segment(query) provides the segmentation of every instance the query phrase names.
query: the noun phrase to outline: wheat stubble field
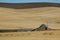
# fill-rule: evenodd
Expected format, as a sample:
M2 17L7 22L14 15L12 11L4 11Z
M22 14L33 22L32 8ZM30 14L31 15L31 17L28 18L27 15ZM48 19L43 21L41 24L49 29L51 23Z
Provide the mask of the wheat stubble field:
M60 30L59 31L58 29L60 29L60 11L60 7L40 7L34 8L20 9L8 8L4 7L0 7L0 29L13 29L26 28L37 28L38 27L42 24L47 24L48 22L48 27L53 29L57 29L57 30L51 30L36 32L14 32L8 33L10 32L6 33L0 33L0 40L60 40Z

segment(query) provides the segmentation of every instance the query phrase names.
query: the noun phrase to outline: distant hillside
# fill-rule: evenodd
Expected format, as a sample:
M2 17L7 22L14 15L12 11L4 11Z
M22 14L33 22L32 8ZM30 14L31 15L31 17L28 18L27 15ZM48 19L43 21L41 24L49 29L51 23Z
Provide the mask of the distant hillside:
M48 3L44 2L46 3L42 2L40 3L0 3L0 7L12 8L17 9L22 9L31 8L44 7L60 7L60 3Z

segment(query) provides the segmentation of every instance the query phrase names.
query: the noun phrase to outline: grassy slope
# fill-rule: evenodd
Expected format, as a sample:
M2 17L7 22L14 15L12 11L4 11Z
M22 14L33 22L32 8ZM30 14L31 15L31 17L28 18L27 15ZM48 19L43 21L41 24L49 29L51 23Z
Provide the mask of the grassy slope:
M35 28L39 26L43 23L47 24L47 21L49 26L49 27L54 28L60 28L59 25L60 27L60 18L59 20L60 16L60 4L56 3L20 3L22 4L18 3L16 4L4 3L0 3L0 28L25 28L23 27L27 28L26 27L30 28L28 27Z
M60 28L59 25L60 27L60 18L59 20L60 16L60 8L56 7L48 7L38 8L24 9L18 9L4 8L0 7L0 28L21 28L26 27L24 28L28 27L32 27L35 28L39 26L43 23L47 23L48 20L49 27L54 28Z
M23 9L17 9L13 8L1 7L1 4L0 6L0 29L4 29L7 28L5 29L10 28L10 29L19 28L35 28L39 26L43 23L47 24L46 23L48 22L49 27L55 29L53 28L57 29L60 29L60 9L58 6L57 8L55 4L55 8L54 6L50 7L39 7L35 8ZM47 31L33 32L23 32L19 33L21 32L15 33L11 32L13 33L0 33L0 40L60 40L60 30L49 30L51 31ZM3 6L4 6L4 5L3 4ZM6 6L6 5L5 4L5 6Z

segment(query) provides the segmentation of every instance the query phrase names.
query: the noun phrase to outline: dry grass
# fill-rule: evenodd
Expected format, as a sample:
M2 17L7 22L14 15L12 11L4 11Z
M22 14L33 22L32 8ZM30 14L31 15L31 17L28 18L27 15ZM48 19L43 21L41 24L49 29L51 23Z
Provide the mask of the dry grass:
M13 32L9 33L0 33L0 40L60 40L60 30L52 31L54 30L50 31L46 31L34 32L16 32L18 33L14 32L13 34Z
M38 8L24 9L18 9L4 8L0 7L0 29L5 29L9 28L7 29L11 28L9 29L22 28L34 28L38 27L43 23L47 24L45 23L49 22L48 23L49 28L56 29L60 29L60 8L56 7L48 7ZM0 40L60 40L60 30L55 30L53 31L52 29L51 31L47 31L35 32L21 32L15 33L17 32L12 33L14 32L10 33L0 33Z
M25 9L16 9L2 8L0 6L0 26L1 30L3 28L27 28L25 27L30 28L28 27L34 28L38 27L43 23L47 24L46 23L48 22L50 28L58 28L56 29L60 28L59 25L60 27L60 22L59 24L60 20L59 17L60 19L60 8L56 7L49 7L39 8Z

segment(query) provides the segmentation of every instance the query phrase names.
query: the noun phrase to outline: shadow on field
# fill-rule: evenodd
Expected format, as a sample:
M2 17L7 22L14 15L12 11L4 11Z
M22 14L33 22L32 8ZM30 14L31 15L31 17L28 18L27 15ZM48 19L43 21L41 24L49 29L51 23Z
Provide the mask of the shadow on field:
M31 32L36 31L40 31L51 30L48 28L49 27L44 24L41 24L41 26L37 28L33 29L27 29L29 28L21 29L15 29L11 30L10 28L10 30L4 29L0 29L0 32Z

